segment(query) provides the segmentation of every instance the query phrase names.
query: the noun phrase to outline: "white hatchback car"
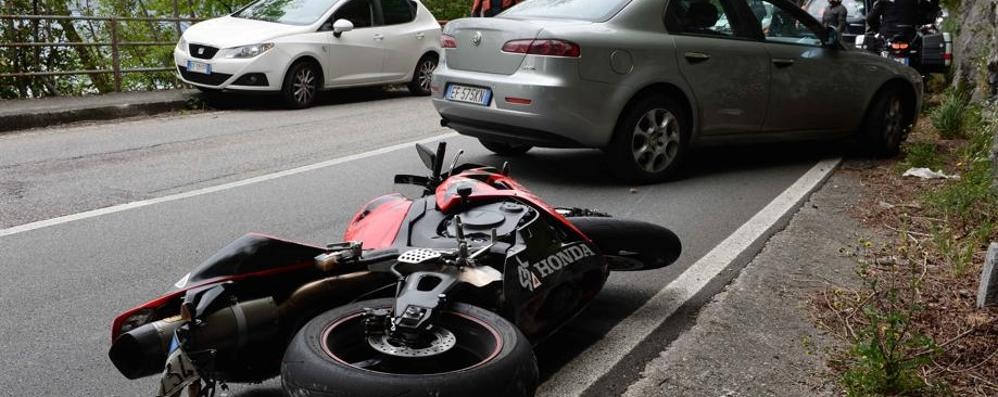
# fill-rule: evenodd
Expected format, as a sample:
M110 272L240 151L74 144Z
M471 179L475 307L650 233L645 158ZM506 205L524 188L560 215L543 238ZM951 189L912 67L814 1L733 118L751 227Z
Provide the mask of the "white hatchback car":
M419 2L412 0L258 0L232 14L198 23L185 30L174 51L174 57L181 80L204 91L234 91L279 92L289 107L300 108L311 106L320 89L406 83L414 95L429 95L431 78L440 54L440 26L428 9Z

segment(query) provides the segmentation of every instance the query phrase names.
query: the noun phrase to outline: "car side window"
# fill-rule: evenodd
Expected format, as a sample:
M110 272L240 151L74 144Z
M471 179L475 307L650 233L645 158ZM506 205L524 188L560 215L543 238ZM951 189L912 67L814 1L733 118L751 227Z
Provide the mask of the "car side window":
M382 11L385 25L408 23L414 20L416 15L416 4L411 0L381 0Z
M675 0L670 3L665 16L666 29L672 34L720 37L737 37L746 38L748 30L744 28L731 1L727 0Z
M815 20L804 18L799 11L787 8L782 4L773 3L767 0L748 0L748 5L759 24L766 41L770 42L821 47L822 43L819 33L821 29Z
M360 28L373 26L375 19L375 10L370 0L349 0L334 13L330 20L333 22L340 19L345 19L353 23L354 28Z

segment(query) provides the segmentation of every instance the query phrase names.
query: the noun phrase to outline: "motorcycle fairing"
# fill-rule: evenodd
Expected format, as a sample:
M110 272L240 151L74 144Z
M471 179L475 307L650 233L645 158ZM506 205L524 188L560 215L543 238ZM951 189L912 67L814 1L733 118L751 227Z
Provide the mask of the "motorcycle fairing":
M364 249L384 249L390 247L396 239L403 222L410 208L412 201L397 193L379 196L368 203L353 217L344 234L344 241L362 241Z

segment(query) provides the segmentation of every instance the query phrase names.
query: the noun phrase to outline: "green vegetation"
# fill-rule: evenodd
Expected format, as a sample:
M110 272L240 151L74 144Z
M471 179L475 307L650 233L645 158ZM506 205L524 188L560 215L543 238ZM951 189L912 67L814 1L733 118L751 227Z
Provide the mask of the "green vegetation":
M901 168L906 169L916 167L922 167L937 170L941 169L944 164L944 160L938 151L935 142L914 142L905 146L905 159L900 164Z
M840 379L848 396L915 395L920 395L931 389L939 389L929 384L917 373L920 367L929 363L938 348L932 339L916 331L911 319L922 310L918 297L911 294L920 287L916 272L893 265L887 267L873 268L863 265L858 273L870 294L866 302L852 309L859 310L867 323L854 333L853 344L844 363L847 368ZM902 287L899 283L907 283Z
M945 95L940 106L931 111L930 117L933 125L938 131L941 138L946 139L966 138L963 135L963 127L964 117L968 107L967 102L963 94L951 91Z

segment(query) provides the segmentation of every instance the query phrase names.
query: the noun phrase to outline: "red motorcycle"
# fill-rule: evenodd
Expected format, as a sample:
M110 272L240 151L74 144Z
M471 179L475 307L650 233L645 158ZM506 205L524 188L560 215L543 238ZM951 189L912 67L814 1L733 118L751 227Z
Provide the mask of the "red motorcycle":
M382 195L365 205L350 222L343 241L322 248L252 233L237 239L184 276L171 292L122 313L112 323L110 359L121 373L132 379L161 373L159 396L211 396L228 382L258 382L280 374L285 391L292 396L364 396L429 395L532 396L538 382L538 371L532 348L579 313L601 291L610 270L653 270L673 263L682 251L679 239L669 229L643 222L615 219L595 210L551 207L508 176L508 164L502 170L478 165L456 165L458 159L443 173L444 143L435 151L417 144L419 155L431 172L430 176L397 175L394 181L424 187L424 196L411 200L399 194Z

